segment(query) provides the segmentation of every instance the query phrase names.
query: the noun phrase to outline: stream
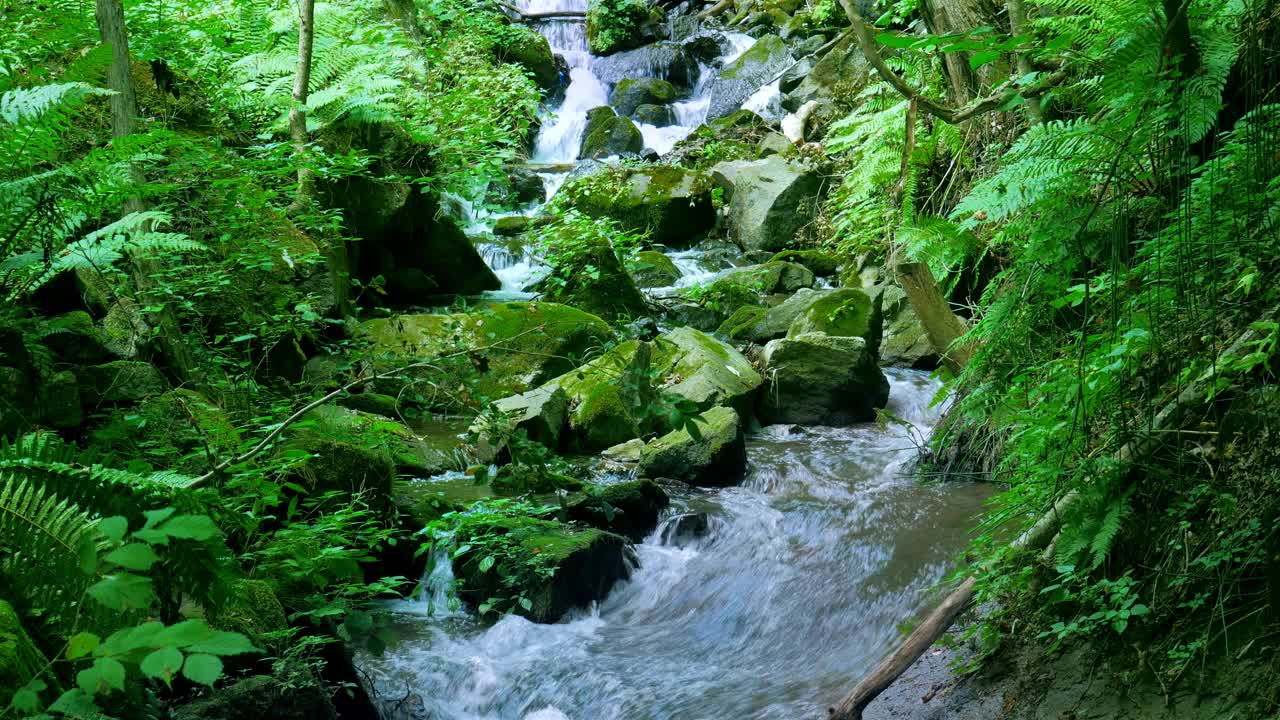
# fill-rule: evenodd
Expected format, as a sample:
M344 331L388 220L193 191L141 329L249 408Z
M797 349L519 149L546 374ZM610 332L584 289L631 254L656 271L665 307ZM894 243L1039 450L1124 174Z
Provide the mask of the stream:
M985 486L968 484L924 485L906 472L941 412L931 404L939 385L919 370L885 369L891 384L889 409L910 426L866 424L848 427L769 426L748 435L748 473L741 485L712 491L668 488L673 501L654 532L635 548L640 567L597 605L552 624L536 624L513 614L492 625L447 601L453 580L448 562L440 562L417 599L394 603L389 610L402 640L381 657L361 656L358 661L383 700L404 698L388 716L437 720L687 720L816 718L896 643L903 623L931 604L930 589L946 575L990 492ZM575 164L588 110L608 102L608 86L596 76L581 22L543 22L540 29L571 69L563 104L545 118L530 161L541 166ZM672 107L679 124L664 128L639 125L647 146L664 153L705 119L715 72L751 46L749 35L722 34L723 56L700 67L687 97ZM540 273L536 259L507 243L480 241L477 247L504 284L491 300L533 298L525 289ZM709 281L732 265L721 249L668 252L684 276L667 292ZM524 11L584 10L586 0L522 0ZM765 114L777 100L776 82L752 95L744 105ZM564 172L541 173L549 196L564 182ZM691 513L704 520L701 533L682 532ZM470 215L468 229L485 233L488 217ZM640 67L635 73L653 76L658 70Z

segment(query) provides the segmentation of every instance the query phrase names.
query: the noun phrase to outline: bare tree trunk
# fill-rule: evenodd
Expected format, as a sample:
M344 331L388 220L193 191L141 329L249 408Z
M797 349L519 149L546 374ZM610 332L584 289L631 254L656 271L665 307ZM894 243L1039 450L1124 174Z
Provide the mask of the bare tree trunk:
M1007 8L1010 26L1010 34L1015 37L1025 34L1029 31L1026 6L1024 0L1007 0ZM1044 123L1044 114L1041 98L1037 96L1026 97L1025 104L1031 125ZM1017 53L1016 58L1016 66L1019 74L1025 76L1035 71L1025 53Z
M972 350L967 344L958 344L957 340L967 331L965 323L952 312L926 262L899 263L895 268L898 282L905 292L931 343L941 355L944 363L953 373L959 374L971 358Z
M111 48L111 62L108 69L108 87L114 92L109 101L113 138L122 138L134 133L138 114L122 0L96 0L96 17L102 42ZM175 318L156 294L157 285L152 276L160 268L156 262L130 254L131 276L144 305L155 305L163 308L155 315L160 329L159 342L170 369L183 381L190 380L196 364L193 354L183 338ZM125 214L143 211L144 205L141 197L133 194L124 201ZM130 175L135 184L141 186L145 179L137 166L130 168ZM122 304L120 308L130 316L129 308Z
M990 0L921 0L920 11L928 30L933 34L963 33L979 27L995 25L995 12ZM969 64L969 53L949 52L944 54L944 63L951 86L953 103L963 105L979 95L980 87L979 79Z
M299 32L296 70L292 96L293 104L287 117L295 155L300 163L297 173L298 188L296 197L289 209L295 211L307 206L315 195L314 173L304 162L309 136L307 129L306 104L308 99L312 62L314 38L314 0L299 0L298 28Z

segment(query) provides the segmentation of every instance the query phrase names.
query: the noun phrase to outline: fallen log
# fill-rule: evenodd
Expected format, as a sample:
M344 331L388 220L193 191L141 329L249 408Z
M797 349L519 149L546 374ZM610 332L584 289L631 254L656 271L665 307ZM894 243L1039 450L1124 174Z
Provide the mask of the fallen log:
M976 579L970 575L946 597L894 651L883 660L834 707L829 709L830 720L862 720L864 709L900 676L949 629L959 615L973 601ZM1189 384L1151 419L1146 430L1114 452L1113 459L1121 470L1155 450L1161 432L1183 419L1191 410L1206 405L1217 392L1209 393L1220 379L1219 368L1230 367L1229 359L1243 355L1246 347L1263 336L1263 330L1254 329L1275 318L1274 310L1263 316L1263 323L1254 323L1220 354L1214 363ZM1035 523L1010 544L1012 550L1042 550L1056 537L1064 515L1080 502L1079 492L1072 490L1064 495Z
M733 0L718 0L713 6L699 13L697 17L700 21L720 14L733 5Z
M560 10L541 12L530 12L523 10L516 6L505 2L497 2L496 4L500 7L519 16L522 21L540 21L560 19L585 19L586 15L586 11L564 10Z

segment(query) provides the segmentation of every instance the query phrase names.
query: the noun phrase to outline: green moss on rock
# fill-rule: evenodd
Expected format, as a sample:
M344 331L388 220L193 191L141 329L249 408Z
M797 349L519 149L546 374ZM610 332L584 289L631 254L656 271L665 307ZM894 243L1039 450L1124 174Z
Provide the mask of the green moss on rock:
M665 105L674 101L676 97L675 87L669 82L659 78L624 78L617 83L610 94L610 105L621 115L633 115L639 106L647 104L654 105Z
M637 285L642 288L665 287L672 285L681 278L681 273L671 258L661 252L650 250L637 252L635 266L632 271L632 275Z
M692 328L682 327L661 336L655 342L654 366L664 383L663 391L691 402L701 410L706 410L715 405L726 405L734 408L741 417L750 417L757 392L764 380L748 360L735 349L708 335Z
M652 480L642 479L597 488L568 503L567 515L568 519L622 535L634 542L639 542L656 526L661 510L669 505L670 500L666 493Z
M228 599L208 619L215 628L244 634L261 647L262 636L287 629L288 623L284 608L268 581L255 579L240 579L231 584Z
M744 305L736 310L717 328L717 333L736 342L751 340L750 334L751 330L767 313L768 309L759 305Z
M843 288L823 295L795 317L787 332L788 337L795 337L807 333L818 332L833 336L858 337L864 339L870 352L875 356L878 352L882 329L881 309L878 296L876 301L860 290L849 288Z
M588 3L586 29L589 48L593 54L601 56L638 47L644 42L643 26L650 22L656 8L652 8L643 0L590 0Z
M802 265L820 277L828 277L836 275L839 270L840 262L836 256L828 252L817 250L784 250L774 255L771 261L783 261Z
M650 242L676 248L690 247L715 225L715 212L711 195L713 186L710 176L705 173L668 165L634 168L608 168L567 184L557 196L591 217L606 217L618 222L625 230L648 233Z
M553 88L560 83L560 75L548 40L538 32L520 25L511 25L504 28L495 41L493 50L497 60L518 65L530 73L539 87L545 90Z
M611 108L596 108L589 113L587 126L581 141L578 158L583 159L599 159L626 153L639 153L643 148L643 136L630 117L616 115Z
M33 642L25 630L20 618L12 606L7 602L0 600L0 707L8 708L14 692L23 687L40 673L47 665L47 660ZM57 697L56 688L53 693L46 692L43 699L51 701Z
M745 439L738 414L730 407L715 407L699 415L696 420L699 437L694 437L685 427L649 442L642 452L638 468L639 473L648 477L665 477L701 486L722 486L734 484L740 481L746 469L746 456Z
M572 450L585 453L594 453L645 434L651 426L651 420L644 414L645 404L653 392L650 381L653 347L651 343L633 340L621 344L595 360L556 379L551 383L563 389L570 401L569 434L566 445Z
M870 421L875 418L875 409L884 407L888 400L889 386L864 338L848 336L830 336L820 333L807 333L768 342L762 355L770 383L764 392L758 413L762 423L841 424Z
M81 396L89 406L134 404L149 397L162 394L168 389L166 382L157 369L148 363L122 360L83 368L79 375Z

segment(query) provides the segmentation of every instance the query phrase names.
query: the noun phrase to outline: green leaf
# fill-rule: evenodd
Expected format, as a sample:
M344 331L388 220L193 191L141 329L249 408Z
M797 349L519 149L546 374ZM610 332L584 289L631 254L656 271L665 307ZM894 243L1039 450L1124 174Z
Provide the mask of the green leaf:
M128 528L128 520L122 516L114 516L99 520L98 527L108 539L114 544L121 542Z
M65 692L47 709L52 712L57 712L72 717L97 717L98 709L88 694L77 688Z
M970 57L969 63L972 69L976 70L1000 58L1001 53L997 51L979 51L973 53Z
M66 657L71 660L79 659L92 653L100 645L100 638L96 635L91 633L83 632L70 637L66 652Z
M259 651L247 637L239 633L224 631L214 631L208 640L190 645L187 649L191 652L219 655L233 655Z
M112 574L87 589L88 594L100 603L110 609L121 611L146 608L154 598L151 579L131 574Z
M914 46L919 40L918 38L891 33L878 33L875 39L887 47L899 49L904 49Z
M166 646L185 647L210 640L215 635L215 631L208 626L205 621L198 619L193 619L180 622L165 628L158 633L150 643L154 646Z
M206 540L219 536L220 532L211 519L202 515L181 515L171 519L159 529L171 537L183 539Z
M218 657L208 654L199 653L190 655L182 666L182 674L193 682L211 687L223 673L223 663Z
M149 529L154 527L177 512L175 508L169 507L156 510L145 511L143 513L145 520L144 528Z
M102 657L95 660L92 666L77 673L76 682L78 687L88 695L102 694L110 690L124 690L125 668L121 663L113 658Z
M495 557L492 554L482 559L479 564L479 568L480 572L486 572L492 568L496 561Z
M47 684L41 678L34 678L23 687L15 692L10 705L20 713L33 713L41 708L38 694L48 688Z
M159 556L147 545L143 543L129 543L112 551L105 556L105 560L130 570L139 571L146 571L159 561Z
M518 602L523 609L527 611L532 611L532 603L530 599L526 597L521 597Z
M160 679L167 683L179 672L183 665L184 656L177 648L165 647L156 650L147 655L140 664L141 671L149 677Z

